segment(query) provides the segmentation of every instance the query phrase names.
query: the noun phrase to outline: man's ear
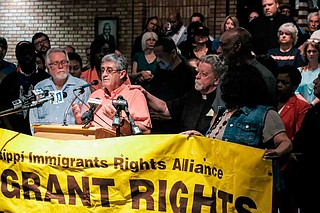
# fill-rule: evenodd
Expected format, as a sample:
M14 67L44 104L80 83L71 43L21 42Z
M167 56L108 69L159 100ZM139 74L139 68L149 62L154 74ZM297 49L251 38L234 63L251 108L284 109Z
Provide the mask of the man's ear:
M215 87L216 86L219 84L220 78L221 77L217 77L214 81L213 83Z
M241 45L241 42L237 41L234 43L234 50L236 51L240 51L241 47L242 43Z
M124 69L120 71L120 79L122 79L122 80L126 77L127 73L125 69Z
M174 58L177 54L177 51L178 50L174 49L171 51L171 54Z

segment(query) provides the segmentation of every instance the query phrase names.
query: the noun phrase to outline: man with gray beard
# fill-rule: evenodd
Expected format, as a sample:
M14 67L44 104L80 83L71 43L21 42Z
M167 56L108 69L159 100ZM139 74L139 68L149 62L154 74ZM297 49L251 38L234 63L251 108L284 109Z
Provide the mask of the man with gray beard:
M150 112L152 117L157 117L165 120L168 119L174 119L178 125L175 131L177 133L191 129L193 129L205 134L209 127L213 115L213 111L211 105L216 95L216 89L220 79L221 74L223 74L227 68L227 67L218 55L206 55L200 58L197 68L198 73L195 78L195 85L193 89L184 95L184 96L166 101L164 101L154 96L140 86L131 86L134 88L138 87L145 95L147 100Z

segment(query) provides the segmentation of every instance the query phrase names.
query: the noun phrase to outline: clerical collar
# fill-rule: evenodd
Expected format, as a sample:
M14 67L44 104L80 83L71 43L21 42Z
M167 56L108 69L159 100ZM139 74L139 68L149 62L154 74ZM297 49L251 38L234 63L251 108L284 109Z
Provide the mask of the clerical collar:
M202 94L202 98L203 100L207 100L207 95L206 94Z

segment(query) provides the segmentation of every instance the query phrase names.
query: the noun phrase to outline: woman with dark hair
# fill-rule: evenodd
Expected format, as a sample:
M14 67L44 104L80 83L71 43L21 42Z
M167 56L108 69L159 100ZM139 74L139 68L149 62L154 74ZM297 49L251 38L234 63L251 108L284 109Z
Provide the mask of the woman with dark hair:
M284 187L279 165L279 159L292 151L292 144L286 133L286 131L280 116L275 109L269 106L265 106L265 98L267 95L267 86L257 68L251 65L241 65L229 67L221 83L222 98L226 104L226 109L221 108L213 118L211 126L205 135L208 137L258 148L265 149L264 158L273 160L273 212L277 212L279 200L279 193ZM201 135L198 131L191 130L182 133L189 135Z
M146 32L155 32L159 37L160 32L158 31L160 30L159 25L159 20L157 16L153 16L149 18L148 18L145 25L143 30L141 34L135 38L134 43L132 47L131 56L132 59L136 53L140 51L143 51L142 48L141 42L143 34Z
M90 87L92 91L92 92L100 88L101 88L101 80L99 76L101 76L101 59L106 55L111 53L115 53L115 47L106 41L105 41L97 39L91 43L90 50L90 63L91 67L88 69L83 71L81 74L80 78L85 80L89 83L95 80L98 80L99 84L95 85L93 85Z

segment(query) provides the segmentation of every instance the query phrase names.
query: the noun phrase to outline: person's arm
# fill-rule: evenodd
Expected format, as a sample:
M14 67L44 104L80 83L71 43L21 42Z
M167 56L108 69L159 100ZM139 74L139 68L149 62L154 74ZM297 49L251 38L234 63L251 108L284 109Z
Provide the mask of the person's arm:
M292 143L290 139L288 137L286 133L287 132L281 132L274 136L273 141L276 148L274 149L268 149L265 151L264 158L270 159L274 158L278 158L285 155L290 153L293 149Z
M320 99L316 97L310 104L312 106L314 106L320 102Z

